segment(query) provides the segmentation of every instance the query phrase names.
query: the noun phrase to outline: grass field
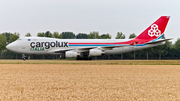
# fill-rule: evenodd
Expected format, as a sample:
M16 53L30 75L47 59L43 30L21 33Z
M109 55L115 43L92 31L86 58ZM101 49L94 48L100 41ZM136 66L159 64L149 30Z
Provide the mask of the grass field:
M99 60L89 61L85 61L69 60L25 60L27 61L19 60L0 60L0 64L66 64L81 65L180 65L180 60Z
M14 61L10 60L0 60L0 100L9 101L7 100L30 101L67 101L65 100L74 101L78 100L83 101L113 101L126 100L130 101L135 100L173 100L180 100L180 65L156 65L152 62L153 65L142 65L144 63L140 61L130 62L133 64L127 65L130 61L131 60L125 61L77 61L52 61L48 60L42 61L26 61L18 60ZM141 65L132 65L136 62ZM126 65L118 65L124 62ZM177 64L178 60L173 62ZM161 64L166 62L162 61L161 60ZM173 63L172 60L170 63Z

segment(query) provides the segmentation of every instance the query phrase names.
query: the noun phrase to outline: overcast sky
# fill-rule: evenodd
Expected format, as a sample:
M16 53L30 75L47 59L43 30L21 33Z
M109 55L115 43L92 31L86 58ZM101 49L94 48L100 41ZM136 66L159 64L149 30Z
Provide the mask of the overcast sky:
M73 32L76 34L81 33L85 33L89 34L92 31L99 31L99 34L104 34L109 33L114 39L118 31L119 32L123 32L126 36L128 38L130 34L134 33L137 35L139 34L162 15L166 15L171 16L170 20L167 27L165 31L165 38L174 38L173 43L180 37L179 31L180 25L180 5L179 7L180 1L178 0L0 0L0 33L7 32L12 32L10 33L19 32L22 38L26 33L31 32L32 36L36 36L38 32L44 32L48 31L53 32L57 31L59 33L67 31Z

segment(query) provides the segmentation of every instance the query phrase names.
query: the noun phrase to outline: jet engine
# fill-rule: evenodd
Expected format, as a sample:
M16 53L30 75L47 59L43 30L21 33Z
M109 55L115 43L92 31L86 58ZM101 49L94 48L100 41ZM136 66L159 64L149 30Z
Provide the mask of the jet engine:
M76 52L71 51L67 51L65 54L65 57L70 58L76 57L75 58L78 56L80 56L80 54Z
M105 54L106 53L101 50L93 49L92 48L89 52L89 55L92 56L100 56Z

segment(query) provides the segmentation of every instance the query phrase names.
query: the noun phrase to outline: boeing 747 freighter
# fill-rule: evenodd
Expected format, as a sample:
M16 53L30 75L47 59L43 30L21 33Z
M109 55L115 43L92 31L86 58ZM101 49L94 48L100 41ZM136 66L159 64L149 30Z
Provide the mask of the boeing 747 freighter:
M25 60L26 59L24 54L37 55L44 55L49 54L56 55L60 55L61 58L69 58L73 57L77 59L78 60L82 60L82 59L86 60L90 60L92 56L101 56L107 54L118 54L125 53L138 50L157 46L165 44L165 41L172 40L170 39L160 39L163 35L168 22L170 18L170 16L162 16L152 24L145 30L135 38L133 39L57 39L53 38L37 37L22 37L11 43L6 47L7 49L14 52L23 54L23 59Z

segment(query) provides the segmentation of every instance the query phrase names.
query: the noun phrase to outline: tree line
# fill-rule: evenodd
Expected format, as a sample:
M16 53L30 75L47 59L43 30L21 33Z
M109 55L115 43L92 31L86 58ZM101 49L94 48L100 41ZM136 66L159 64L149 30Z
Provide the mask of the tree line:
M163 45L151 48L135 51L128 53L121 54L115 55L109 55L99 56L95 58L98 59L180 59L180 38L178 38L176 42L173 45L172 42L168 41ZM111 35L107 33L105 34L101 34L100 36L99 32L95 31L90 32L89 34L83 33L79 33L76 35L72 32L61 32L63 33L55 32L51 33L50 31L45 31L47 32L41 32L37 33L37 37L46 37L62 39L111 39ZM10 51L6 49L6 45L7 45L18 39L20 36L20 34L16 32L14 33L5 32L0 34L0 59L21 59L22 55L23 54L18 54ZM31 59L55 59L60 58L56 55L30 55ZM127 37L121 32L117 32L116 39L124 39ZM136 37L136 35L137 34L133 33L127 38L131 39ZM29 33L27 33L26 32L25 37L29 37L33 36ZM165 38L165 36L162 37Z

